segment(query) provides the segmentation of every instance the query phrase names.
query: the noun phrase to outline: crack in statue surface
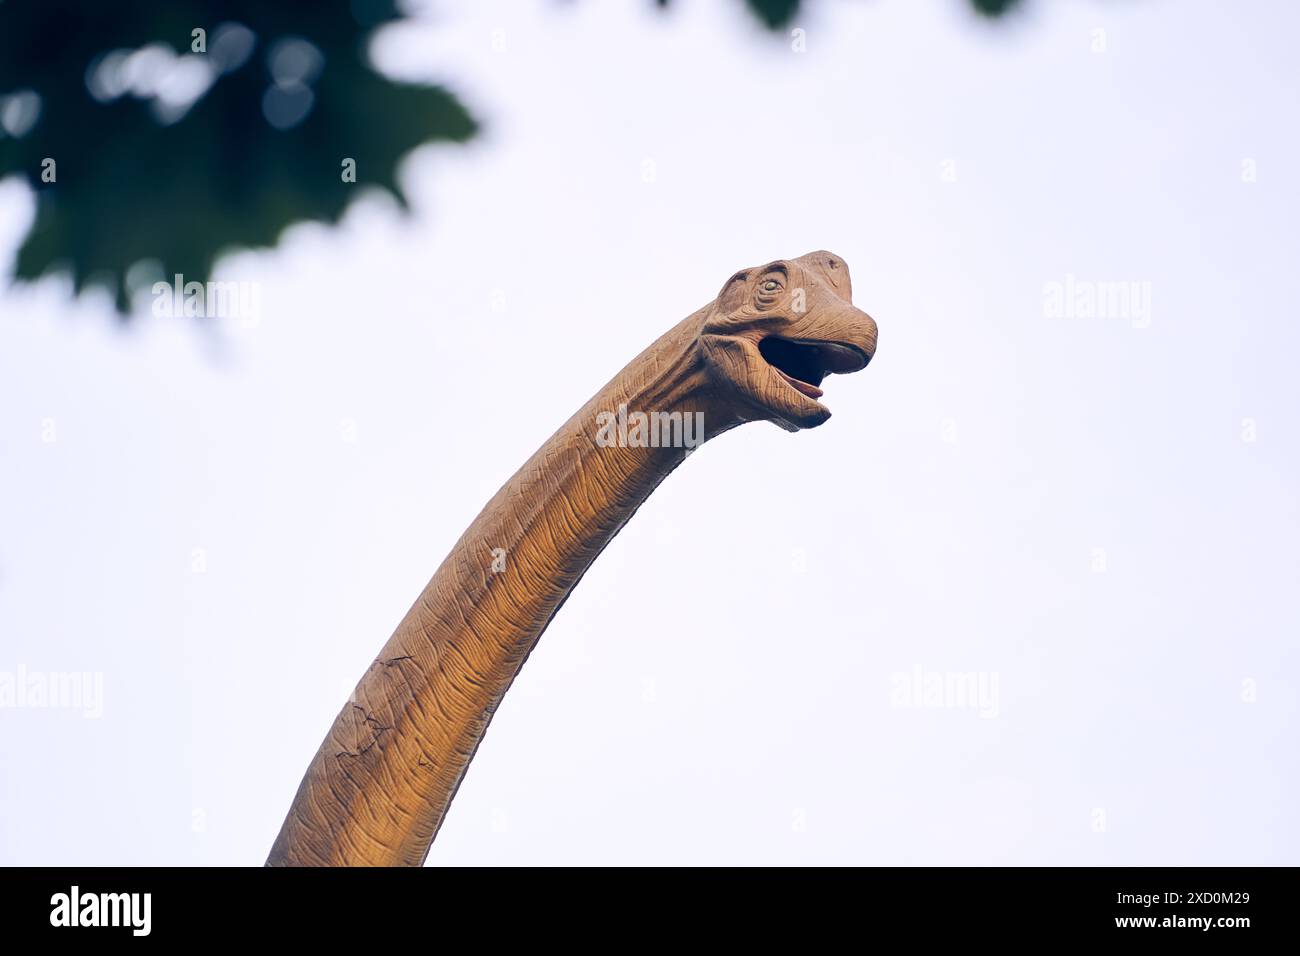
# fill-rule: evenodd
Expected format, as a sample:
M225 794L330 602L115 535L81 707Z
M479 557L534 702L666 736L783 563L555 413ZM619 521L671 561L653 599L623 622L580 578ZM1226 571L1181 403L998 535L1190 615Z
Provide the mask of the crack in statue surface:
M791 431L822 425L831 414L818 400L824 375L865 368L877 349L875 320L852 305L849 269L839 256L821 251L740 271L729 278L715 299L672 328L625 367L551 437L494 496L456 544L356 687L309 766L270 853L267 865L421 865L501 699L536 642L591 563L665 477L694 450L694 445L597 441L598 415L623 407L703 422L703 441L749 421L767 420ZM372 732L364 749L357 748L357 712Z

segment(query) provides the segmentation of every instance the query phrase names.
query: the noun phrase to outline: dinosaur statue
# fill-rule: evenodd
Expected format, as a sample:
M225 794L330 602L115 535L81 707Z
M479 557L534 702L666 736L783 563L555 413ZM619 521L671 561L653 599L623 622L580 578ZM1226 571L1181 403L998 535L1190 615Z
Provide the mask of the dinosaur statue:
M451 551L343 707L305 774L267 861L268 865L421 865L500 701L536 642L585 571L656 487L699 443L748 421L769 420L790 431L822 425L831 414L818 400L825 374L854 372L866 366L877 348L875 320L852 305L849 269L840 257L821 251L736 272L715 299L672 328L630 363L555 433L493 497Z

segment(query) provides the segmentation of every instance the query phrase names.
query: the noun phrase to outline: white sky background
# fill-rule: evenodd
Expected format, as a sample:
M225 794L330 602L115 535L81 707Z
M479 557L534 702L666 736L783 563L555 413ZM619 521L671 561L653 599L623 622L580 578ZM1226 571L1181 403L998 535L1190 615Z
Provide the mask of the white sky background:
M754 424L712 442L665 483L583 579L508 693L434 846L430 863L1297 864L1300 404L1294 299L1299 11L1292 3L1030 3L1025 15L986 26L961 2L813 2L804 54L761 32L738 3L583 3L444 4L377 42L378 60L395 74L449 81L487 128L473 146L424 149L406 165L415 218L367 200L337 229L297 227L276 250L225 259L217 278L262 283L261 325L209 334L180 319L141 318L124 334L98 297L70 305L60 281L0 293L0 670L103 672L103 718L68 710L0 709L0 862L33 864L262 863L310 758L357 679L478 509L554 428L643 347L709 298L734 269L827 247L851 265L857 302L880 322L880 352L867 372L828 383L829 424L797 436ZM1149 282L1150 321L1045 316L1044 285L1066 280ZM996 674L996 709L898 707L893 674L915 670ZM12 184L0 192L0 257L10 265L32 201Z

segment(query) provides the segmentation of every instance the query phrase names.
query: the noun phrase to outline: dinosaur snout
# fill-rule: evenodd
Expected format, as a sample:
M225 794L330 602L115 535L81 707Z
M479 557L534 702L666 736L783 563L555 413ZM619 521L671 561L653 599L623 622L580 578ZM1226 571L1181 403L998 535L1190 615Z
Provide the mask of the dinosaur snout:
M865 367L875 355L878 335L878 328L874 319L865 312L849 305L830 311L824 321L815 323L810 331L811 336L826 341L834 352L834 365L827 368L828 373L843 374L857 371Z

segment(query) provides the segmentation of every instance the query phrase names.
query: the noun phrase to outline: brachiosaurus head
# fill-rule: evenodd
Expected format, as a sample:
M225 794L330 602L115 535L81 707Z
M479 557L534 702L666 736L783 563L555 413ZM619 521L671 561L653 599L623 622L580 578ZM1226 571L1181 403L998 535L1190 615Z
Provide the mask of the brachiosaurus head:
M848 266L840 256L819 250L791 260L779 260L735 273L708 308L699 338L710 372L720 389L731 391L750 417L768 419L790 431L822 425L832 413L816 400L823 394L819 386L827 374L855 372L865 367L875 353L877 338L876 321L851 304L851 283Z

